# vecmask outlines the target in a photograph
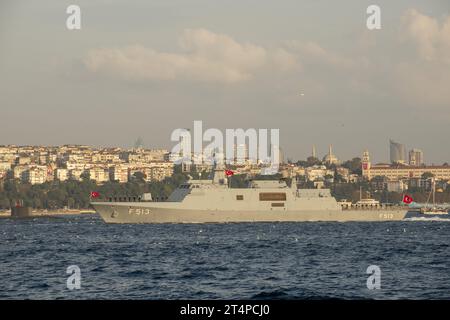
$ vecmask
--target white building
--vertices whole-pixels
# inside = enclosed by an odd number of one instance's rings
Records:
[[[134,167],[130,168],[129,174],[132,176],[137,172],[140,172],[144,174],[144,178],[146,182],[155,181],[161,181],[168,177],[173,175],[174,168],[174,164],[171,162],[153,162],[144,166]]]
[[[73,180],[80,181],[81,181],[81,175],[86,171],[82,169],[72,169],[70,170],[69,171],[69,178]]]
[[[306,168],[306,178],[310,181],[314,181],[324,179],[325,175],[330,175],[334,176],[334,174],[333,170],[327,170],[326,166],[322,165],[314,165],[314,166]]]
[[[96,181],[97,183],[101,183],[108,182],[109,180],[109,172],[104,169],[105,168],[99,167],[94,167],[89,169],[88,170],[88,171],[90,179]]]
[[[6,177],[8,173],[8,170],[0,169],[0,179],[2,179]]]
[[[23,176],[24,172],[28,170],[29,168],[29,166],[25,165],[18,165],[13,168],[13,178],[15,179],[19,179],[23,180]]]
[[[151,180],[154,181],[161,181],[165,179],[167,177],[169,177],[173,175],[174,168],[174,164],[171,162],[160,162],[158,163],[152,163],[151,170]]]
[[[7,170],[5,171],[11,170],[12,166],[13,165],[9,162],[0,162],[0,170]]]
[[[64,181],[68,180],[69,176],[69,172],[68,169],[63,168],[59,168],[55,170],[55,179],[60,181]]]
[[[37,184],[41,184],[47,181],[47,167],[45,166],[34,166],[32,167],[31,167],[27,170],[23,172],[23,181],[34,185]]]
[[[407,185],[401,180],[388,180],[386,183],[386,187],[387,191],[392,192],[402,193],[403,192],[407,189]]]
[[[125,183],[128,182],[128,176],[129,172],[128,171],[128,167],[120,165],[115,165],[117,166],[110,167],[109,170],[110,180],[112,181],[116,181],[121,183]]]

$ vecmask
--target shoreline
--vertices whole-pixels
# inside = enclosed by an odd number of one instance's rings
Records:
[[[50,210],[38,209],[34,209],[36,210],[32,210],[30,217],[50,216],[71,215],[77,215],[92,214],[96,213],[95,210],[91,209],[68,210],[60,209]],[[0,211],[0,217],[11,217],[11,210],[3,210],[5,211]]]

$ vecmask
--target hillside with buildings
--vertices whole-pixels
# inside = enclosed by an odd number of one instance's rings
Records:
[[[102,197],[138,196],[146,192],[151,192],[156,199],[165,199],[178,184],[192,176],[207,176],[211,169],[211,164],[205,163],[175,165],[168,150],[159,149],[146,149],[139,147],[128,150],[117,148],[95,148],[88,146],[70,145],[52,147],[38,146],[0,146],[0,209],[7,209],[19,203],[38,209],[77,208],[87,208],[89,204],[89,194],[93,191],[99,191]],[[357,201],[360,196],[372,197],[384,202],[399,202],[405,193],[412,194],[417,202],[425,202],[432,184],[432,180],[436,181],[437,201],[442,202],[450,202],[450,167],[446,164],[439,166],[425,166],[422,152],[417,149],[411,149],[407,162],[404,145],[390,141],[391,163],[379,164],[372,164],[368,150],[364,151],[361,158],[357,157],[347,161],[340,161],[333,151],[331,146],[322,159],[318,159],[314,146],[311,155],[304,161],[281,163],[277,178],[283,178],[290,181],[295,177],[301,188],[330,188],[337,198]],[[257,178],[261,174],[262,166],[249,161],[247,152],[244,159],[236,159],[230,166],[236,174],[231,180],[232,187],[241,187],[245,185],[245,180]]]

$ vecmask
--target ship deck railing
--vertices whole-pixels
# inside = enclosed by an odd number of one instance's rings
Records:
[[[162,202],[167,200],[167,197],[155,197],[154,199],[150,200],[146,200],[139,196],[120,196],[118,197],[109,197],[106,199],[108,203],[109,202]]]
[[[374,205],[372,204],[360,205],[353,204],[349,206],[347,205],[343,205],[342,208],[344,210],[384,210],[401,209],[405,209],[409,207],[400,205],[392,204],[380,204]]]

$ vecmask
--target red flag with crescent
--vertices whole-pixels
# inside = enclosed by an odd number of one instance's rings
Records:
[[[225,174],[226,176],[230,176],[234,175],[234,172],[231,170],[225,170]]]
[[[90,197],[93,198],[98,198],[100,196],[99,192],[95,191],[94,191],[90,193]]]
[[[413,202],[413,198],[412,197],[408,195],[404,195],[403,200],[403,201],[405,204],[409,204]]]

